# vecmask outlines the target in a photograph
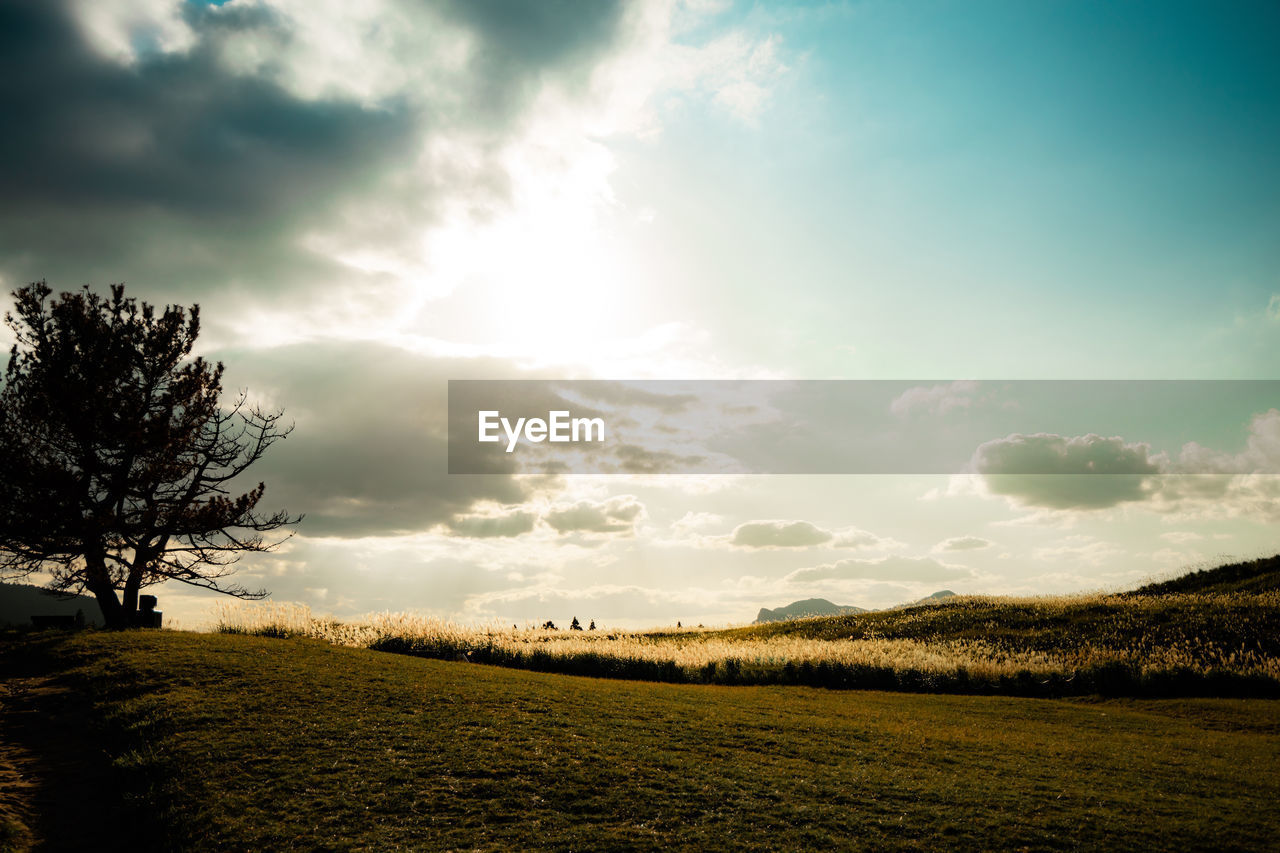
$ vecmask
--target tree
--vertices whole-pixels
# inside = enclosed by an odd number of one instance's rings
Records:
[[[574,616],[570,625],[570,630],[582,631],[582,627],[579,621],[576,616]]]
[[[223,581],[244,553],[270,551],[284,540],[269,541],[262,535],[298,523],[302,516],[257,511],[266,489],[262,482],[236,496],[234,481],[293,428],[282,426],[283,413],[249,405],[243,392],[227,407],[221,402],[223,366],[190,355],[199,332],[199,307],[166,306],[160,314],[149,304],[125,297],[123,285],[112,285],[109,298],[85,288],[50,299],[52,291],[43,280],[15,291],[16,308],[4,318],[16,337],[0,394],[0,577],[23,577],[42,570],[51,576],[50,589],[67,592],[89,591],[96,597],[108,627],[123,628],[133,623],[141,587],[172,580],[252,600],[268,595]]]

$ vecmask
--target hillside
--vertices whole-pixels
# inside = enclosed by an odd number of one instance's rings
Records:
[[[1149,585],[1129,593],[1025,598],[986,596],[943,596],[903,608],[751,626],[715,632],[715,636],[737,639],[787,637],[828,640],[877,638],[939,643],[978,640],[1004,650],[1062,652],[1094,646],[1110,646],[1125,642],[1154,646],[1255,648],[1272,657],[1280,654],[1280,566],[1280,556],[1196,572],[1166,582]]]
[[[1250,561],[1228,564],[1205,570],[1198,570],[1170,580],[1145,585],[1131,593],[1137,595],[1163,595],[1179,593],[1215,594],[1244,593],[1260,593],[1280,590],[1280,555]]]
[[[887,610],[775,621],[728,629],[668,629],[638,632],[607,630],[589,632],[463,625],[410,614],[385,614],[350,624],[313,616],[305,605],[244,605],[223,611],[218,631],[263,636],[305,636],[338,644],[444,660],[464,660],[521,669],[619,679],[726,685],[768,684],[1051,697],[1077,695],[1280,697],[1280,591],[1219,593],[1095,594],[1025,598],[954,596]]]
[[[930,595],[915,601],[910,606],[938,603],[944,600],[957,597],[957,593],[950,590],[940,590]]]
[[[1279,703],[1262,700],[1078,701],[831,691],[793,687],[721,687],[598,680],[383,654],[309,640],[163,632],[14,635],[0,641],[0,674],[9,688],[0,699],[0,772],[21,770],[35,788],[0,787],[0,828],[18,850],[38,836],[52,849],[136,850],[435,849],[885,849],[1265,849],[1280,831]]]
[[[0,583],[0,626],[6,625],[23,626],[30,625],[32,615],[61,615],[74,616],[78,610],[82,612],[88,624],[102,625],[101,612],[96,600],[90,596],[80,595],[64,598],[52,595],[35,585]]]

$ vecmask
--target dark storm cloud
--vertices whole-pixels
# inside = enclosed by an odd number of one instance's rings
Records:
[[[0,94],[13,131],[0,136],[0,189],[9,204],[106,208],[121,212],[153,206],[201,217],[255,219],[304,208],[337,190],[362,183],[373,164],[404,153],[414,124],[401,107],[367,110],[353,104],[299,101],[269,80],[225,73],[214,54],[217,39],[234,38],[235,29],[261,24],[263,16],[195,16],[213,31],[187,54],[155,56],[136,69],[97,57],[83,46],[74,27],[52,3],[0,8],[0,47],[9,70],[0,80]]]
[[[20,281],[45,276],[69,287],[93,279],[147,281],[168,288],[214,286],[233,280],[277,281],[276,272],[290,267],[297,276],[313,275],[326,265],[277,241],[334,198],[368,184],[381,169],[406,162],[420,120],[399,104],[373,110],[347,103],[299,100],[269,80],[227,73],[216,61],[215,45],[239,28],[264,24],[250,15],[203,15],[193,5],[188,13],[206,34],[187,54],[155,55],[130,68],[101,57],[87,47],[60,3],[9,3],[0,8],[0,106],[7,128],[0,138],[0,264]]]
[[[174,3],[192,37],[180,50],[164,50],[155,37],[131,30],[132,62],[104,55],[79,18],[87,10],[66,0],[0,0],[0,272],[5,291],[43,277],[58,291],[125,280],[132,295],[156,302],[202,303],[206,329],[232,329],[231,340],[245,341],[245,312],[264,306],[305,314],[332,291],[377,313],[379,288],[397,284],[386,274],[356,270],[312,249],[304,238],[336,233],[358,245],[417,245],[445,199],[501,204],[508,182],[499,156],[543,82],[575,86],[614,45],[621,8],[616,4],[387,3],[372,20],[367,59],[355,57],[359,70],[386,74],[372,86],[299,86],[326,56],[286,14],[267,5]],[[508,535],[532,525],[518,513],[495,525],[472,513],[477,503],[515,504],[527,495],[506,458],[487,461],[483,477],[446,475],[446,379],[477,374],[513,375],[512,364],[425,358],[375,344],[302,344],[288,347],[224,351],[228,387],[246,386],[283,406],[298,428],[251,472],[268,483],[266,503],[308,515],[299,532],[305,536],[393,535],[446,525],[467,536]],[[440,135],[467,141],[461,158],[434,158],[425,170],[422,155]],[[460,64],[432,63],[430,51],[466,42],[470,47]],[[248,44],[255,61],[235,64],[228,57]],[[109,18],[120,9],[92,7]]]
[[[264,293],[301,288],[355,273],[298,247],[300,235],[335,220],[345,199],[376,197],[388,221],[419,223],[430,219],[434,194],[450,191],[450,164],[439,164],[438,173],[404,180],[431,134],[445,128],[480,128],[495,149],[547,74],[573,78],[609,47],[619,18],[616,4],[556,5],[445,4],[439,8],[474,44],[471,58],[453,79],[434,81],[450,96],[433,99],[431,86],[408,85],[372,100],[331,94],[304,99],[282,82],[294,39],[288,19],[267,8],[182,4],[182,13],[195,38],[182,52],[141,51],[132,65],[102,56],[85,41],[69,2],[10,0],[0,7],[0,230],[0,271],[12,284],[47,277],[58,287],[123,280],[187,297],[234,286]],[[249,35],[280,50],[253,73],[228,69],[224,49]],[[506,182],[493,160],[467,169],[465,190],[501,195]],[[423,21],[424,6],[409,4],[387,10],[388,26]],[[394,60],[412,64],[423,57],[408,54]]]
[[[247,386],[252,393],[265,395],[296,422],[295,432],[273,448],[251,473],[268,484],[266,503],[307,514],[298,532],[306,536],[339,536],[392,535],[420,531],[441,523],[460,524],[463,535],[498,535],[458,518],[480,500],[512,505],[526,498],[525,486],[513,478],[511,464],[485,475],[451,476],[446,471],[446,379],[478,371],[512,370],[511,366],[487,360],[454,361],[416,356],[399,349],[370,343],[328,343],[299,345],[249,353],[226,353],[228,386]]]
[[[530,3],[505,0],[448,0],[443,6],[449,17],[484,35],[477,58],[484,68],[484,73],[477,75],[475,96],[481,109],[488,113],[501,113],[518,105],[518,99],[532,95],[541,69],[563,65],[580,71],[578,82],[585,82],[585,73],[600,46],[610,42],[619,24],[623,6],[620,2],[575,2],[571,0],[545,0]]]

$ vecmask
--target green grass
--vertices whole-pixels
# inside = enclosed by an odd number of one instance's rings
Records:
[[[661,684],[571,677],[341,648],[312,640],[158,632],[12,636],[0,642],[0,663],[6,678],[50,672],[76,699],[48,717],[51,733],[79,742],[118,826],[141,832],[138,849],[266,850],[753,849],[1267,849],[1280,832],[1280,703],[1262,700],[1073,700]]]

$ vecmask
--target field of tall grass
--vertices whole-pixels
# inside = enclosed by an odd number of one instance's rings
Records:
[[[1280,696],[1280,591],[1261,593],[1067,596],[1038,598],[960,597],[938,604],[834,617],[822,617],[725,630],[580,631],[464,625],[405,613],[380,613],[347,623],[314,616],[307,606],[277,603],[224,605],[216,615],[217,631],[265,636],[306,636],[336,644],[435,658],[592,676],[675,682],[734,684],[804,684],[813,686],[1030,695],[1225,695]]]

